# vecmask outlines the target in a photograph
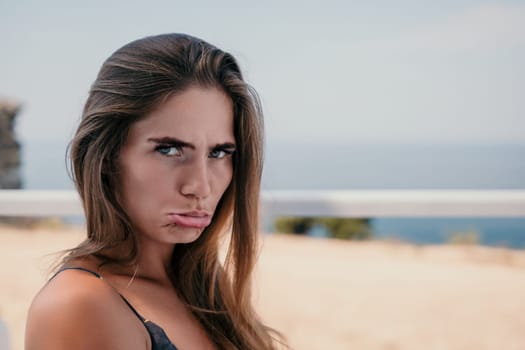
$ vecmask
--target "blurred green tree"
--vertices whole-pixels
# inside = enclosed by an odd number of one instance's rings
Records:
[[[455,232],[450,235],[449,234],[448,243],[452,244],[463,245],[476,245],[480,244],[480,233],[473,229],[471,230],[470,230]]]
[[[345,218],[323,217],[281,217],[274,221],[274,225],[275,231],[284,233],[301,234],[308,234],[313,227],[319,225],[325,228],[329,237],[342,239],[363,240],[372,238],[373,233],[370,226],[370,219],[366,218]]]
[[[282,233],[303,234],[307,234],[309,230],[315,225],[314,218],[306,217],[281,217],[276,219],[274,223],[275,230]]]

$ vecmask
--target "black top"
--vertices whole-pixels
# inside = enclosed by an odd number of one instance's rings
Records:
[[[119,294],[122,299],[140,320],[141,320],[150,336],[151,340],[152,346],[151,350],[177,350],[176,346],[170,341],[165,332],[162,328],[151,321],[147,320],[138,313],[135,309],[123,296]],[[51,279],[55,277],[59,273],[66,270],[79,270],[87,272],[95,276],[100,279],[104,279],[99,274],[91,270],[80,267],[67,267],[58,271]]]

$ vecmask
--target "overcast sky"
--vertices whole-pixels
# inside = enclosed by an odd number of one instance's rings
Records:
[[[22,141],[65,140],[70,137],[78,121],[83,102],[102,62],[115,50],[130,41],[148,35],[169,32],[184,32],[201,37],[233,54],[239,59],[247,79],[260,93],[266,114],[267,142],[275,142],[442,143],[525,143],[525,3],[517,1],[480,1],[458,0],[423,1],[257,1],[201,1],[151,1],[134,4],[130,1],[37,1],[1,0],[0,5],[0,95],[20,101],[24,106],[18,121],[17,132]]]

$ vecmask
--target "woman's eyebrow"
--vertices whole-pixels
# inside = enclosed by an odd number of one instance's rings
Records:
[[[234,143],[230,142],[224,142],[226,143],[217,144],[212,148],[215,149],[235,149],[236,147],[236,145]]]
[[[153,142],[159,144],[173,144],[189,148],[193,150],[196,148],[193,144],[173,137],[165,136],[166,137],[152,138],[148,138],[147,141],[149,142]],[[226,142],[222,143],[219,143],[212,147],[212,149],[235,149],[236,147],[235,143],[231,142]]]
[[[173,137],[172,137],[164,136],[166,137],[154,138],[148,138],[147,141],[150,142],[154,142],[160,144],[173,144],[189,148],[194,150],[195,146],[192,144]]]

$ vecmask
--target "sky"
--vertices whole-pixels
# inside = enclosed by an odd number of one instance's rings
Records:
[[[94,0],[88,2],[1,0],[0,5],[0,96],[23,103],[16,130],[20,141],[33,144],[48,140],[68,140],[74,131],[90,86],[104,60],[116,49],[133,40],[149,35],[171,32],[183,32],[200,37],[231,53],[239,60],[247,80],[259,92],[265,113],[267,143],[290,142],[294,143],[445,144],[525,144],[525,1],[484,1],[462,0],[418,1],[276,1],[150,1],[146,2]]]

